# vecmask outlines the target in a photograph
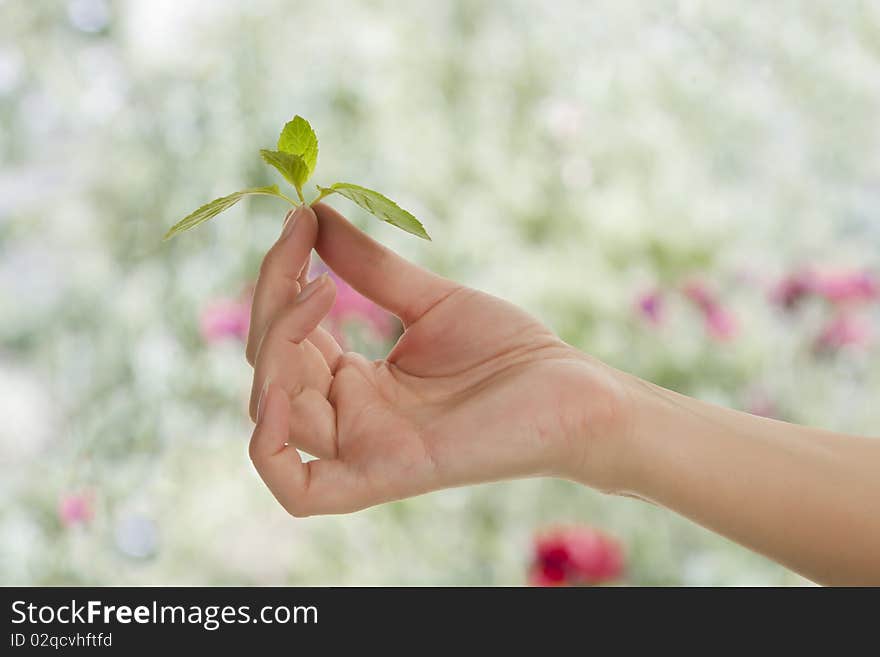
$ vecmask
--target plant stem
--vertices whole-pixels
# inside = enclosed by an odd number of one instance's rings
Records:
[[[280,192],[278,192],[278,196],[286,200],[294,206],[297,206],[298,204],[296,201],[290,198],[284,194]]]
[[[296,187],[297,196],[298,196],[300,203],[304,205],[305,204],[305,200],[300,187]]]
[[[308,203],[312,206],[320,201],[327,196],[333,193],[333,190],[322,190],[318,196]]]

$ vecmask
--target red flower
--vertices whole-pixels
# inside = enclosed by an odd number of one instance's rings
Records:
[[[574,526],[551,529],[535,537],[535,557],[529,572],[529,583],[534,586],[595,585],[614,580],[620,577],[623,571],[623,549],[617,540],[597,530],[587,527]]]

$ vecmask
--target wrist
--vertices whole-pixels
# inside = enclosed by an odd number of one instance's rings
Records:
[[[662,499],[670,485],[677,486],[681,481],[681,477],[692,467],[700,448],[706,445],[705,436],[717,433],[744,419],[757,420],[750,416],[716,406],[666,389],[623,372],[615,371],[615,378],[624,399],[621,416],[608,443],[612,455],[606,458],[613,466],[614,476],[605,490],[613,493],[657,501]]]
[[[637,419],[649,391],[649,384],[609,366],[578,351],[578,377],[566,396],[567,419],[563,433],[563,447],[558,475],[610,494],[631,492],[635,475],[639,470]]]

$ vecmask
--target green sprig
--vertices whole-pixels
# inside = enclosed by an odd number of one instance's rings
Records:
[[[284,178],[293,186],[300,204],[305,204],[303,188],[315,169],[318,153],[318,141],[315,132],[305,119],[297,115],[284,126],[279,136],[275,151],[265,149],[259,150],[262,159],[281,173]],[[349,199],[381,220],[424,239],[431,240],[420,220],[380,193],[352,183],[337,182],[327,187],[317,186],[320,194],[308,204],[313,205],[335,192]],[[212,218],[231,207],[247,195],[268,195],[283,199],[295,206],[297,202],[280,192],[277,184],[265,187],[248,188],[216,199],[202,206],[172,226],[163,237],[167,240]]]

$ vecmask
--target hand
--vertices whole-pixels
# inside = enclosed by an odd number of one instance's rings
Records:
[[[250,413],[257,421],[249,453],[261,477],[281,504],[294,516],[345,512],[446,487],[507,478],[546,475],[589,477],[597,487],[613,488],[615,438],[623,424],[625,400],[612,369],[571,348],[531,316],[511,304],[440,277],[414,265],[372,240],[327,206],[321,205],[300,208],[289,218],[279,240],[266,255],[255,292],[247,354],[255,369]],[[309,257],[313,246],[332,270],[359,292],[401,318],[406,331],[385,359],[371,362],[357,353],[343,352],[332,336],[318,325],[334,304],[335,284],[325,275],[307,283]],[[295,448],[318,457],[304,463]]]

